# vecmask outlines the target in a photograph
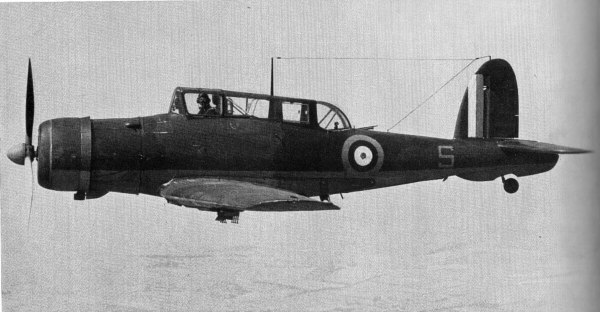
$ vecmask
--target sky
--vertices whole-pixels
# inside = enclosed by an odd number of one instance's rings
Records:
[[[450,310],[471,311],[592,311],[596,307],[600,281],[595,263],[600,251],[596,228],[599,221],[597,154],[562,156],[553,171],[520,179],[520,192],[508,196],[499,181],[478,183],[452,178],[331,197],[341,211],[284,213],[242,212],[238,226],[214,223],[214,214],[168,205],[163,198],[112,193],[96,200],[74,201],[71,193],[52,192],[35,185],[30,225],[27,221],[31,184],[29,168],[17,166],[0,156],[2,260],[2,301],[5,311],[70,310],[146,311],[169,310],[267,311],[271,310],[322,311]],[[173,89],[178,86],[215,88],[258,93],[269,93],[270,57],[368,58],[372,60],[275,60],[275,94],[328,101],[340,107],[356,127],[377,125],[376,130],[386,131],[463,68],[469,61],[384,60],[388,59],[473,58],[489,55],[509,61],[516,73],[520,100],[520,138],[598,151],[598,34],[599,6],[593,1],[287,1],[231,1],[213,2],[0,3],[0,153],[23,141],[27,59],[32,60],[36,101],[35,127],[47,119],[65,117],[115,118],[166,113]],[[460,102],[470,77],[485,60],[475,62],[391,132],[451,138]]]

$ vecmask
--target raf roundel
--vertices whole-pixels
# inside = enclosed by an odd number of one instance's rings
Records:
[[[363,135],[355,135],[348,138],[344,143],[342,150],[342,157],[344,168],[348,171],[356,173],[370,173],[377,172],[381,167],[383,163],[384,155],[382,147],[377,141],[370,137]]]

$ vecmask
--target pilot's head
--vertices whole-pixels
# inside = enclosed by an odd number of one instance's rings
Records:
[[[205,108],[210,107],[210,100],[207,94],[205,93],[200,93],[197,99],[197,103],[201,106]]]

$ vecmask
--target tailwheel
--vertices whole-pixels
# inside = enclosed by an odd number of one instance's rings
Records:
[[[227,220],[231,220],[231,222],[235,224],[239,223],[239,216],[240,212],[239,211],[225,210],[218,210],[217,213],[217,218],[214,220],[223,223],[227,223]]]
[[[502,180],[504,188],[504,189],[507,193],[512,194],[516,192],[519,188],[519,184],[517,180],[513,178],[506,179],[503,177],[502,176]]]

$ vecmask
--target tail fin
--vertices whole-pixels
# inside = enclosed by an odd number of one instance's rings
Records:
[[[483,64],[474,75],[464,95],[457,119],[454,138],[466,138],[470,137],[481,138],[518,138],[518,118],[519,114],[518,91],[515,74],[509,63],[501,59],[493,59]]]

